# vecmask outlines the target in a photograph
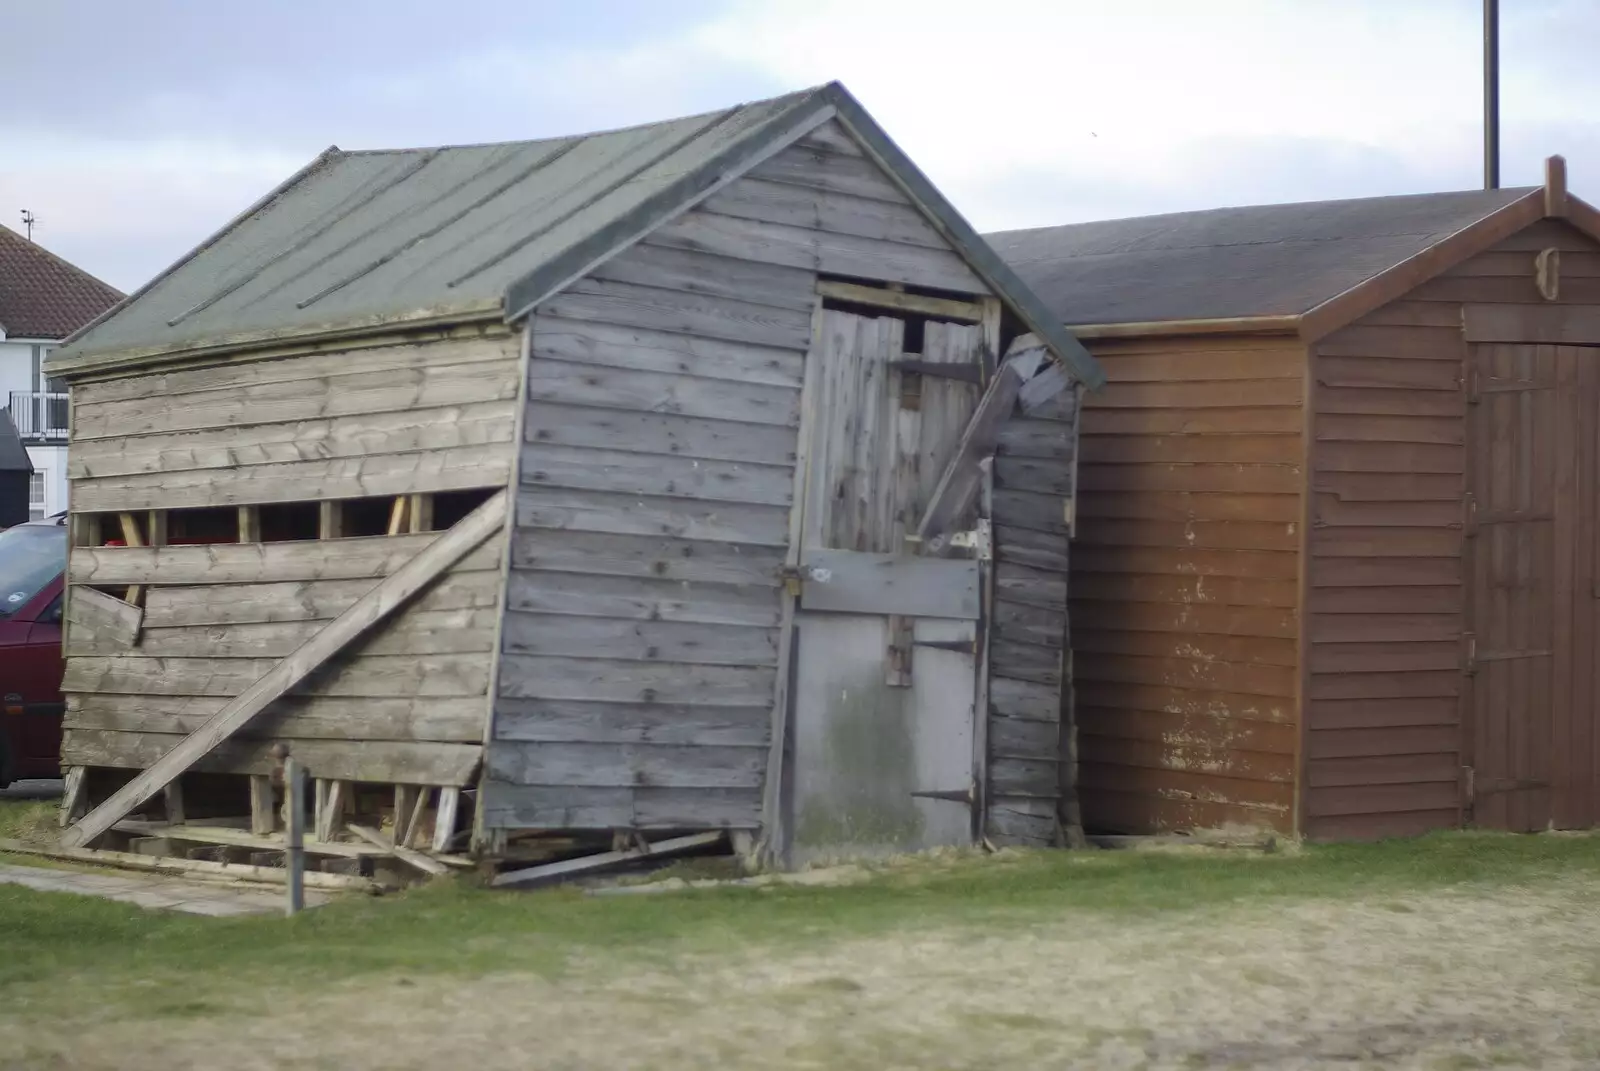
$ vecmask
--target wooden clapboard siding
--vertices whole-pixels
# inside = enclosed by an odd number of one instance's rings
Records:
[[[1069,806],[1073,796],[1075,735],[1068,619],[1069,517],[1074,501],[1080,394],[1071,388],[1029,415],[1017,414],[999,430],[991,520],[994,526],[994,610],[989,646],[989,689],[987,834],[992,842],[1040,846],[1053,843],[1062,816],[1060,802],[1064,792]]]
[[[1545,248],[1561,249],[1559,305],[1600,301],[1600,246],[1559,221],[1545,219],[1424,283],[1399,299],[1318,342],[1313,360],[1318,403],[1314,424],[1313,518],[1307,634],[1310,680],[1305,761],[1304,832],[1315,838],[1370,838],[1458,825],[1463,819],[1460,767],[1471,758],[1463,748],[1463,636],[1466,626],[1463,499],[1470,463],[1462,304],[1548,305],[1534,287],[1534,255]]]
[[[509,477],[518,378],[515,339],[504,333],[299,357],[239,363],[74,386],[73,451],[68,471],[73,509],[92,512],[282,502],[502,486]]]
[[[1219,337],[1103,341],[1092,346],[1108,375],[1108,388],[1084,398],[1076,533],[1071,562],[1072,661],[1083,816],[1088,827],[1139,834],[1242,823],[1287,831],[1292,828],[1298,729],[1298,587],[1304,483],[1302,434],[1306,363],[1304,348],[1289,338]]]
[[[790,523],[803,370],[815,297],[815,271],[788,258],[766,259],[758,246],[712,250],[651,236],[546,303],[530,321],[528,400],[491,743],[486,761],[483,815],[487,827],[757,826],[778,656],[782,564]]]
[[[144,768],[416,553],[438,536],[423,534],[289,543],[137,548],[77,548],[68,565],[72,584],[143,585],[146,607],[139,645],[120,648],[82,630],[67,629],[64,689],[67,706],[64,761],[77,765]],[[488,710],[488,678],[500,600],[499,565],[506,541],[498,535],[473,552],[417,597],[250,724],[196,768],[231,773],[266,773],[270,743],[284,740],[317,776],[367,781],[465,784],[477,760]]]

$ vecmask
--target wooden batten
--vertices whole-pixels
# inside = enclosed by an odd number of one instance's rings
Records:
[[[1545,160],[1544,203],[1544,213],[1547,218],[1565,218],[1568,213],[1568,194],[1566,161],[1561,155],[1552,155]]]

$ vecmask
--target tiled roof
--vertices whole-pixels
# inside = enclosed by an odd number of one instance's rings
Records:
[[[121,300],[122,293],[6,227],[0,225],[0,326],[9,337],[64,339]]]

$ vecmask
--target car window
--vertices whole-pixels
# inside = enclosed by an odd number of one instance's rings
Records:
[[[67,549],[67,536],[65,528],[59,525],[21,525],[0,533],[0,617],[10,616],[22,608],[65,568]]]
[[[39,615],[37,621],[44,623],[59,623],[62,617],[63,601],[63,595],[58,593],[49,604]]]

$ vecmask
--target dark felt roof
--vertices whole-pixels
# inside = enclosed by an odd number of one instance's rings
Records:
[[[122,299],[120,292],[6,227],[0,225],[0,326],[9,337],[60,339],[73,333]]]
[[[1101,324],[1302,314],[1531,192],[1527,187],[1218,209],[986,234],[990,244],[1064,324]]]
[[[33,472],[33,466],[7,408],[0,408],[0,471],[10,471]]]

